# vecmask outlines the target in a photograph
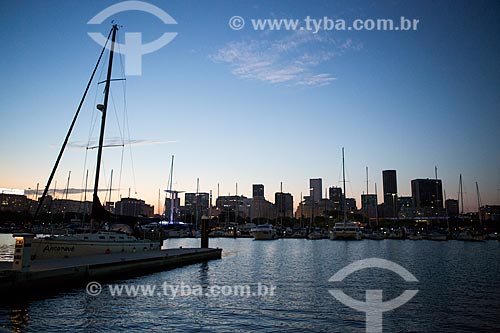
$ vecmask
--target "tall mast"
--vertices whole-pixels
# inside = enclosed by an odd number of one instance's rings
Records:
[[[47,195],[52,181],[54,177],[60,161],[64,152],[69,139],[77,119],[86,97],[89,90],[94,77],[106,48],[108,40],[114,29],[114,27],[110,32],[107,39],[106,43],[103,48],[89,80],[86,87],[85,91],[81,99],[78,107],[66,136],[62,145],[55,163],[48,180],[38,204],[37,208],[33,217],[33,221],[37,221],[35,220],[43,205],[44,200]]]
[[[197,178],[196,192],[195,199],[195,226],[197,230],[198,228],[198,218],[199,220],[198,210],[199,190],[199,178]]]
[[[71,175],[71,170],[70,170],[68,175],[66,187],[65,192],[65,199],[67,200],[68,197],[69,187]]]
[[[375,206],[376,222],[376,226],[378,226],[378,198],[377,185],[375,182]]]
[[[478,182],[476,181],[477,200],[478,206],[478,216],[480,224],[481,226],[482,224],[481,215],[480,211],[481,205],[480,193],[479,191]]]
[[[112,28],[112,31],[110,52],[107,75],[105,89],[105,93],[103,105],[99,104],[97,107],[102,113],[100,133],[98,149],[94,188],[93,195],[92,215],[91,224],[91,232],[93,225],[93,221],[96,217],[96,210],[100,204],[98,196],[98,191],[100,171],[102,156],[102,152],[104,140],[105,127],[106,117],[109,95],[111,79],[113,61],[114,49],[116,37],[116,33],[119,27],[115,24]]]
[[[368,170],[368,166],[366,166],[366,194],[364,206],[365,206],[364,212],[368,222],[368,225],[370,221],[368,204],[369,204],[369,179]],[[363,202],[362,203],[363,205]]]
[[[343,185],[343,202],[342,200],[343,206],[343,218],[344,224],[346,221],[346,191],[345,178],[345,174],[344,155],[344,146],[342,149],[342,167]]]
[[[174,155],[172,155],[171,162],[171,167],[169,181],[169,187],[168,191],[170,194],[170,217],[169,222],[171,223],[173,222],[175,198],[174,197],[174,193],[172,189],[173,187],[173,183],[174,159]]]
[[[462,176],[460,173],[459,182],[459,196],[460,200],[461,208],[460,214],[463,215],[464,211],[463,198],[463,191],[462,180]]]
[[[369,179],[368,170],[368,166],[366,166],[366,193],[368,196],[369,192]]]
[[[107,202],[111,202],[112,196],[112,189],[113,173],[113,169],[111,169],[110,183],[109,190],[109,198]]]

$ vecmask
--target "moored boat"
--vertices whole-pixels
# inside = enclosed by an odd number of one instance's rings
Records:
[[[103,104],[98,104],[97,108],[101,113],[101,121],[99,139],[99,143],[97,147],[97,157],[91,216],[89,232],[55,237],[35,237],[32,242],[32,254],[34,259],[62,258],[121,252],[131,252],[149,250],[160,250],[160,243],[149,240],[142,240],[132,235],[132,225],[136,232],[137,219],[133,217],[119,216],[111,213],[104,209],[98,198],[100,170],[104,143],[105,123],[109,100],[114,49],[118,26],[114,24],[107,39],[111,42],[107,72],[105,83]],[[33,220],[35,221],[46,197],[59,163],[61,159],[82,106],[106,48],[104,47],[98,60],[84,94],[72,122],[39,202]],[[108,231],[100,231],[106,226]]]
[[[330,234],[330,240],[362,240],[362,233],[360,229],[359,224],[355,222],[351,222],[340,222],[335,224]]]
[[[276,231],[271,224],[261,224],[263,225],[258,225],[257,227],[252,229],[251,232],[255,240],[272,240],[277,239],[277,236]]]
[[[32,260],[64,258],[102,254],[136,252],[156,250],[160,250],[160,243],[148,240],[140,240],[133,236],[124,233],[112,232],[97,232],[97,233],[65,235],[59,236],[50,236],[32,239]]]

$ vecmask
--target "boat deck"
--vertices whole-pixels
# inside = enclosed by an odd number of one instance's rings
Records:
[[[35,260],[31,262],[31,267],[28,272],[12,271],[12,262],[0,262],[0,294],[8,293],[31,292],[41,288],[61,289],[67,287],[79,285],[88,281],[99,279],[106,280],[146,274],[150,272],[159,271],[190,264],[221,258],[222,249],[192,248],[179,248],[162,250],[131,253],[118,253],[60,259]]]

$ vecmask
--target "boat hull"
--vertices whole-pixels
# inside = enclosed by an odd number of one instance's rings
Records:
[[[253,234],[255,240],[273,240],[277,238],[275,233],[267,231],[254,231]]]
[[[76,257],[102,254],[119,253],[135,252],[156,250],[160,250],[160,244],[149,240],[127,241],[122,242],[102,241],[68,240],[46,239],[34,239],[32,245],[32,259],[35,260]]]
[[[362,236],[360,232],[347,232],[335,231],[330,234],[330,239],[333,240],[361,240],[362,238]]]

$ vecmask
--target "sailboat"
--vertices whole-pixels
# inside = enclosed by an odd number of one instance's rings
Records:
[[[486,237],[486,235],[480,229],[479,231],[474,229],[468,228],[467,228],[461,232],[458,233],[456,237],[458,241],[459,240],[465,241],[478,242],[485,241]],[[476,180],[477,201],[478,205],[478,215],[480,227],[482,227],[481,212],[481,202],[478,184]],[[462,195],[463,197],[463,190],[460,188]],[[460,182],[460,187],[461,185],[461,180]],[[462,209],[462,214],[463,212],[463,207]]]
[[[189,226],[184,223],[179,221],[175,221],[175,213],[177,208],[175,205],[178,198],[179,193],[182,193],[184,191],[179,191],[173,190],[173,181],[174,159],[174,155],[172,155],[171,160],[171,165],[167,189],[164,192],[168,193],[170,198],[165,198],[164,214],[163,219],[160,223],[162,230],[164,238],[172,238],[187,237],[190,235]],[[169,216],[167,219],[167,202],[169,202],[170,210]]]
[[[346,193],[345,182],[345,173],[344,152],[344,148],[342,148],[342,163],[343,185],[343,189],[344,193],[342,202],[343,214],[343,222],[335,223],[335,224],[330,234],[330,240],[362,240],[362,233],[358,223],[350,221],[347,221],[346,210],[346,202],[345,197]]]
[[[133,235],[130,225],[134,223],[134,218],[117,216],[106,211],[100,202],[98,195],[99,178],[104,139],[106,115],[109,95],[115,42],[118,26],[114,24],[108,36],[107,43],[103,48],[68,132],[37,208],[34,217],[34,221],[39,212],[66,146],[75,123],[107,45],[111,39],[111,42],[105,87],[103,104],[98,104],[96,108],[102,112],[95,178],[90,226],[90,233],[86,233],[70,235],[35,238],[32,243],[32,259],[39,259],[62,258],[114,253],[143,251],[160,250],[160,244],[149,240],[139,239]],[[111,226],[107,229],[112,231],[99,231],[106,224]],[[99,230],[93,233],[94,229]]]

